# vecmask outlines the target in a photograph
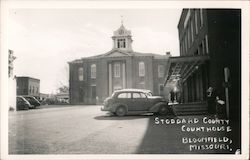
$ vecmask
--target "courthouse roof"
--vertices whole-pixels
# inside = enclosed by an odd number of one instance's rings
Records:
[[[130,56],[141,57],[153,57],[155,59],[167,59],[171,56],[169,55],[163,55],[152,53],[145,53],[130,51],[131,52],[118,49],[112,49],[112,50],[106,53],[93,56],[81,58],[82,59],[77,59],[73,61],[69,62],[72,63],[79,63],[83,61],[81,60],[93,59],[91,60],[95,59],[99,59],[113,57],[123,57],[128,56],[132,57]]]

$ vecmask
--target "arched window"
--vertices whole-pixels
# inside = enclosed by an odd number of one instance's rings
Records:
[[[91,78],[94,79],[96,78],[96,64],[92,64],[91,67]]]
[[[78,70],[78,77],[79,81],[83,81],[84,77],[84,72],[83,67],[80,67]]]
[[[139,62],[139,77],[144,77],[145,75],[145,63],[143,62]]]

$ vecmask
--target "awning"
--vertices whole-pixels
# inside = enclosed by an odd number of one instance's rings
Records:
[[[209,59],[209,56],[207,55],[204,55],[200,56],[186,56],[174,57],[170,57],[169,62],[167,66],[165,81],[164,86],[168,83],[175,81],[181,78],[183,82],[184,81],[202,64]]]

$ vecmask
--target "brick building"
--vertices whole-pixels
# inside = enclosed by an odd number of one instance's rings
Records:
[[[206,92],[208,87],[212,87],[217,91],[217,95],[223,100],[226,101],[225,111],[229,119],[237,123],[235,130],[235,134],[240,138],[240,132],[241,120],[241,9],[183,9],[178,25],[180,46],[180,57],[171,57],[169,60],[169,68],[167,71],[165,84],[171,83],[173,81],[179,81],[181,85],[180,90],[180,101],[182,104],[176,106],[177,110],[181,110],[182,112],[197,113],[205,112],[209,109],[206,102],[207,98]]]
[[[230,112],[232,117],[239,117],[240,110],[241,84],[241,28],[240,24],[241,24],[240,10],[214,9],[184,9],[181,16],[178,26],[180,45],[180,57],[172,57],[168,60],[170,61],[165,84],[177,79],[181,81],[182,85],[181,91],[182,93],[181,102],[185,103],[196,102],[202,102],[206,101],[206,92],[209,86],[210,86],[216,89],[221,98],[225,100],[225,86],[229,86],[229,96],[235,98],[229,98]],[[229,83],[225,83],[225,70],[231,74],[228,79]]]
[[[127,30],[122,24],[118,30],[114,31],[112,38],[113,42],[113,49],[106,53],[90,57],[78,59],[71,62],[69,62],[70,74],[69,82],[70,102],[72,104],[91,104],[102,103],[104,99],[112,94],[116,90],[126,88],[139,88],[148,89],[152,91],[154,95],[162,95],[164,91],[163,85],[164,81],[165,70],[170,53],[165,54],[167,55],[162,55],[150,53],[141,53],[133,51],[132,46],[132,38],[131,31]]]
[[[33,96],[39,99],[40,99],[40,80],[35,78],[29,77],[16,77],[17,85],[17,95],[28,95]]]

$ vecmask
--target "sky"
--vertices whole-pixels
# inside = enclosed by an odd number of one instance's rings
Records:
[[[68,68],[68,62],[84,57],[93,56],[99,54],[104,54],[112,49],[112,39],[113,31],[117,30],[121,25],[121,19],[126,29],[131,30],[133,42],[132,46],[134,51],[139,52],[164,54],[169,50],[173,56],[179,56],[179,43],[177,27],[181,13],[181,9],[11,9],[9,13],[8,41],[9,49],[13,50],[14,54],[17,58],[14,63],[14,74],[17,76],[28,76],[40,79],[40,93],[56,93],[58,87],[69,84],[68,79],[69,75]]]

